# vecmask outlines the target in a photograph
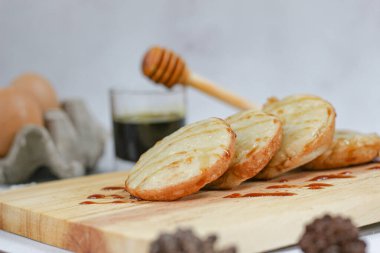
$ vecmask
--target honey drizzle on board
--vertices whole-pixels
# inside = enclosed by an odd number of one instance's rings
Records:
[[[95,194],[88,196],[87,199],[103,199],[107,198],[118,199],[123,199],[124,197],[120,195],[114,194],[108,195],[98,194]]]
[[[123,196],[118,194],[111,194],[107,195],[103,194],[93,194],[88,196],[87,195],[87,199],[119,199],[117,200],[105,202],[85,201],[78,203],[81,205],[103,204],[115,204],[130,203],[134,203],[140,200],[142,200],[131,195],[127,196]],[[106,191],[115,191],[122,190],[126,192],[127,192],[125,188],[126,187],[118,186],[107,186],[102,188],[99,190]]]
[[[238,193],[234,193],[223,197],[224,198],[242,198],[251,197],[249,198],[256,197],[268,197],[279,196],[283,197],[287,196],[291,196],[298,195],[295,193],[288,192],[284,192],[264,193],[266,192],[262,193],[253,192],[251,193],[242,194]]]
[[[296,188],[300,188],[317,189],[323,189],[324,187],[328,187],[333,186],[332,184],[318,183],[313,183],[315,184],[301,185],[285,185],[287,184],[281,185],[274,185],[266,187],[266,189],[279,189]]]
[[[121,190],[125,190],[125,187],[121,186],[108,186],[104,187],[100,190],[106,191]]]
[[[324,189],[325,187],[329,187],[333,186],[332,184],[318,183],[313,183],[311,184],[306,185],[303,187],[307,187],[309,189],[313,190],[320,189]]]
[[[277,196],[291,196],[296,195],[296,193],[288,192],[275,192],[273,193],[249,193],[245,194],[237,193],[233,193],[229,195],[222,197],[225,198],[237,198],[254,197]],[[286,184],[278,185],[267,186],[266,189],[297,188],[307,188],[311,190],[325,189],[325,187],[330,187],[334,185],[332,184],[320,183],[309,183],[311,184],[303,185],[290,185]],[[355,178],[355,176],[353,176],[351,171],[345,171],[334,174],[330,174],[313,177],[312,179],[306,181],[318,181],[339,178]],[[282,179],[277,181],[277,182],[281,183],[288,182],[288,179]],[[377,168],[380,169],[380,166]]]
[[[294,185],[290,185],[285,184],[281,185],[272,185],[265,188],[268,189],[276,189],[291,188],[300,188],[303,186]]]
[[[106,197],[106,195],[100,194],[93,194],[89,196],[88,195],[87,199],[102,199]]]
[[[83,205],[98,204],[115,204],[128,203],[128,202],[120,200],[116,200],[114,201],[106,202],[102,202],[88,201],[84,201],[78,204]]]
[[[339,174],[327,174],[314,177],[307,181],[322,181],[332,179],[339,179],[350,178],[354,178],[355,176],[345,174],[341,173],[337,173]]]
[[[288,192],[265,192],[263,193],[253,192],[251,193],[242,194],[240,193],[233,193],[223,197],[224,198],[233,198],[262,197],[281,196],[281,197],[298,195],[296,193]],[[266,189],[296,188],[307,188],[313,190],[322,189],[333,186],[332,184],[320,183],[312,183],[305,185],[289,185],[285,184],[281,185],[274,185],[266,187]],[[332,179],[356,178],[351,171],[344,171],[339,173],[331,174],[326,174],[314,177],[307,181],[311,182],[314,181],[322,181]],[[84,201],[78,204],[84,205],[97,204],[110,204],[129,203],[133,203],[140,200],[142,200],[131,195],[129,197],[130,200],[136,200],[132,201],[117,200],[108,202],[104,202]],[[102,199],[107,198],[120,199],[124,199],[128,198],[120,195],[114,194],[108,195],[98,194],[94,194],[87,197],[89,199]],[[118,190],[122,190],[126,191],[125,187],[119,186],[108,186],[100,189],[104,191]],[[366,170],[380,170],[380,165],[376,164],[374,167],[367,168]],[[281,179],[276,182],[281,183],[288,182],[288,179]]]

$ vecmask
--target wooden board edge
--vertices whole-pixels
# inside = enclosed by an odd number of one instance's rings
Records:
[[[32,212],[2,203],[0,203],[0,229],[12,233],[46,244],[75,252],[107,253],[118,252],[148,252],[149,241],[139,238],[126,238],[121,234],[110,232],[106,234],[91,225],[64,220],[47,215]]]

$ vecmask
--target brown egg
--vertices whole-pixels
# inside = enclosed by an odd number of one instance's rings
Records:
[[[8,152],[13,142],[13,140],[16,135],[25,125],[30,124],[41,126],[43,125],[43,117],[41,109],[36,101],[31,97],[22,92],[18,92],[17,90],[10,86],[5,88],[0,88],[0,124],[1,128],[0,133],[0,157],[5,156]]]
[[[28,73],[21,75],[14,80],[13,79],[12,86],[20,92],[24,92],[32,96],[36,99],[42,110],[44,112],[49,109],[58,108],[59,104],[56,93],[53,87],[48,80],[41,76],[37,74],[31,73]]]

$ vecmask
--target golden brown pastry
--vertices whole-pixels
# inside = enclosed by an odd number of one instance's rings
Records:
[[[337,130],[334,136],[334,140],[330,148],[320,156],[314,160],[304,166],[305,168],[318,170],[321,169],[330,169],[344,167],[359,164],[366,163],[371,161],[378,156],[380,149],[380,137],[376,134],[364,134],[352,131],[344,130]]]
[[[263,112],[252,109],[250,110],[242,111],[227,118],[226,120],[230,125],[232,129],[237,135],[235,150],[235,155],[228,170],[218,179],[207,186],[208,188],[217,189],[230,189],[239,185],[244,181],[251,178],[261,171],[269,162],[280,147],[282,136],[282,129],[280,120],[273,116]]]
[[[270,162],[256,177],[262,179],[271,179],[293,169],[301,166],[313,160],[327,150],[332,143],[335,126],[335,111],[331,104],[324,100],[318,97],[309,95],[292,95],[281,100],[275,99],[270,99],[264,106],[263,110],[267,113],[275,115],[282,121],[283,127],[283,137],[281,146],[278,152]]]
[[[150,149],[142,155],[131,171],[126,181],[126,189],[134,196],[147,200],[174,200],[194,193],[207,184],[221,176],[227,169],[234,154],[234,148],[236,136],[230,127],[225,121],[216,118],[212,118],[187,125],[158,142]]]

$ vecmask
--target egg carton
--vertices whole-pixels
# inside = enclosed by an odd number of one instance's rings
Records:
[[[28,125],[21,129],[14,139],[12,146],[6,157],[0,159],[0,184],[12,184],[24,182],[41,166],[48,167],[52,174],[60,178],[70,178],[84,175],[88,169],[94,168],[97,162],[103,153],[106,142],[106,132],[93,118],[90,114],[83,101],[78,99],[69,99],[62,102],[62,109],[55,109],[47,111],[44,116],[46,128],[33,125]]]

